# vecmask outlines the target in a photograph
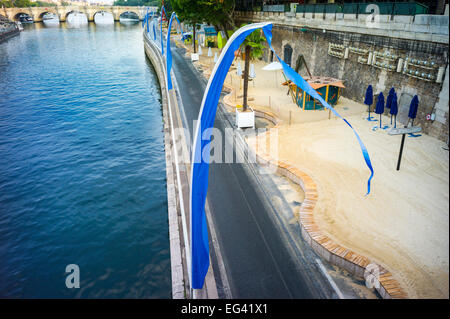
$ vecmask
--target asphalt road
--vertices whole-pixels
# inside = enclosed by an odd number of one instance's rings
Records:
[[[292,242],[282,224],[275,217],[274,208],[267,195],[261,187],[254,164],[225,163],[219,164],[210,164],[208,200],[230,287],[232,298],[329,298],[333,296],[328,283],[309,257],[305,257]],[[173,45],[173,70],[176,77],[184,111],[184,124],[193,136],[193,121],[197,119],[206,83],[201,77],[199,72],[194,69],[191,62],[184,57],[184,50]],[[214,126],[223,131],[225,127],[231,127],[224,112],[219,110]]]

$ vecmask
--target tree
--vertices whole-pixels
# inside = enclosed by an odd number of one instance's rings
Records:
[[[247,102],[248,92],[248,84],[249,66],[250,60],[254,60],[260,58],[263,54],[263,50],[265,47],[264,43],[266,39],[261,35],[262,30],[259,29],[254,31],[249,35],[247,37],[244,41],[242,45],[245,49],[245,57],[244,80],[243,105],[243,111],[245,112],[248,106]]]
[[[34,6],[39,7],[52,7],[57,5],[54,3],[42,1],[35,1],[34,4]]]
[[[33,6],[33,5],[30,0],[0,0],[0,6],[11,7],[29,7]]]
[[[12,1],[10,0],[0,0],[0,7],[3,7],[8,8],[12,7]]]
[[[195,54],[196,52],[196,45],[195,41],[196,37],[196,32],[197,24],[204,22],[207,15],[203,1],[199,0],[172,0],[171,2],[173,10],[175,11],[180,20],[184,22],[193,26],[193,48]]]
[[[234,11],[235,7],[235,0],[203,0],[201,1],[205,8],[206,13],[205,18],[205,22],[215,26],[216,30],[222,29],[224,32],[227,39],[228,39],[228,25],[230,25],[233,30],[237,29],[233,16]],[[220,28],[217,27],[220,26]]]

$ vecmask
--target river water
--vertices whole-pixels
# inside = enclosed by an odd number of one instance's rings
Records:
[[[75,298],[170,298],[171,292],[164,149],[160,91],[155,72],[145,57],[140,24],[126,26],[121,24],[98,26],[92,23],[82,28],[68,28],[64,22],[59,27],[47,28],[41,23],[26,26],[20,35],[0,44],[0,297],[17,298]],[[80,272],[80,288],[66,288],[66,267],[69,263],[78,265]]]

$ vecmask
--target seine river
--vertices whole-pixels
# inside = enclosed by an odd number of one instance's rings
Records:
[[[64,23],[55,28],[47,28],[41,23],[28,26],[18,36],[0,44],[0,297],[15,298],[95,298],[171,298],[171,288],[163,133],[160,93],[156,75],[144,55],[141,25],[137,24],[129,26],[118,24],[100,27],[92,23],[84,27],[70,30]],[[66,267],[69,263],[78,265],[80,272],[80,288],[66,288]]]

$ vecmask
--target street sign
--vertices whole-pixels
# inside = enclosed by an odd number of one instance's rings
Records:
[[[422,130],[420,126],[411,126],[413,127],[396,128],[392,128],[388,131],[388,135],[394,135],[407,134],[421,132],[421,130]]]
[[[397,170],[399,170],[402,156],[405,139],[406,134],[410,134],[420,132],[422,130],[420,126],[416,126],[406,127],[402,128],[392,128],[388,131],[388,135],[402,135],[402,138],[401,142],[399,155],[397,163]]]

